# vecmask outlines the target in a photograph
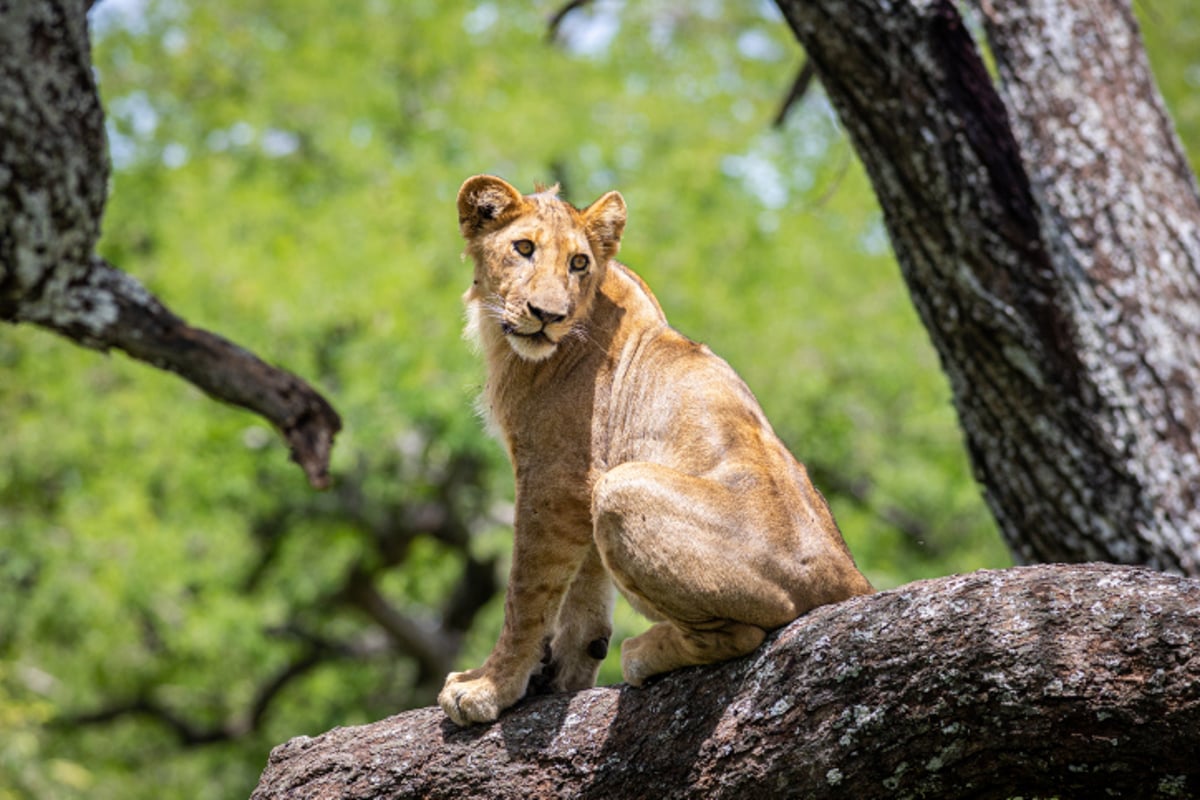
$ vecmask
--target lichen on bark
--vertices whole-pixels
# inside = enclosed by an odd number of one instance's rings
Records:
[[[35,314],[42,318],[73,313],[56,308],[63,299],[57,289],[88,270],[88,261],[99,234],[109,172],[103,117],[92,75],[85,3],[41,1],[6,3],[0,27],[0,319],[20,320],[24,308],[36,306]]]
[[[1194,389],[1200,382],[1200,195],[1151,74],[1134,17],[1126,4],[1040,0],[1028,3],[991,5],[984,14],[1001,78],[1000,84],[1035,192],[1039,224],[1053,257],[1094,392],[1079,413],[1089,415],[1112,462],[1129,475],[1137,491],[1129,496],[1091,497],[1092,506],[1129,506],[1124,520],[1116,512],[1096,515],[1116,522],[1099,536],[1120,549],[1130,523],[1166,557],[1162,565],[1192,574],[1200,573],[1200,458],[1200,401]]]
[[[1194,760],[1200,717],[1200,582],[1131,567],[1057,565],[987,571],[926,581],[816,609],[772,636],[761,649],[744,659],[676,672],[643,689],[608,687],[529,700],[488,726],[457,729],[437,707],[413,711],[371,724],[295,739],[274,749],[252,800],[319,798],[645,798],[821,797],[826,798],[1006,798],[1016,796],[1145,796],[1147,787],[1165,785],[1200,792],[1200,765]]]

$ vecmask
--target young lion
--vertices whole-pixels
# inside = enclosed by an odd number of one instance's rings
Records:
[[[481,668],[448,675],[438,703],[457,725],[491,721],[522,697],[535,673],[560,692],[592,687],[609,642],[614,584],[636,609],[658,623],[622,645],[623,678],[636,687],[655,674],[747,654],[774,630],[814,607],[873,591],[858,571],[822,496],[775,434],[749,389],[721,358],[670,328],[653,294],[638,275],[614,260],[627,217],[622,195],[611,191],[582,211],[557,198],[555,189],[525,196],[500,178],[476,175],[465,182],[458,195],[459,224],[475,266],[473,284],[465,295],[469,330],[486,358],[487,381],[481,405],[507,447],[516,475],[515,539],[503,628],[494,650]]]

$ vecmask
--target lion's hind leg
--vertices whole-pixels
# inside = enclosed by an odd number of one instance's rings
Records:
[[[634,686],[640,686],[650,677],[686,666],[716,662],[744,655],[756,649],[763,641],[766,631],[758,626],[730,621],[723,621],[704,628],[689,627],[685,629],[672,622],[659,622],[644,633],[625,641],[621,652],[622,672],[626,682]]]
[[[776,551],[764,526],[769,515],[757,513],[752,498],[735,494],[721,484],[655,464],[634,461],[610,470],[597,484],[592,500],[597,548],[617,586],[636,609],[661,622],[642,635],[626,641],[622,648],[622,668],[626,680],[636,686],[652,675],[690,665],[716,662],[748,653],[761,643],[767,630],[785,624],[805,609],[797,607],[787,586],[804,567],[787,563],[795,554]]]

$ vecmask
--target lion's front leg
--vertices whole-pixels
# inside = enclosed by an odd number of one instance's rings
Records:
[[[553,626],[568,587],[587,553],[588,541],[581,542],[525,524],[519,517],[516,529],[512,566],[506,595],[504,624],[496,645],[482,667],[464,672],[450,673],[437,699],[441,708],[458,725],[495,721],[502,711],[515,704],[525,694],[531,675],[539,669],[545,642],[551,637]]]
[[[530,693],[569,692],[594,687],[600,666],[608,652],[612,629],[612,616],[615,589],[595,547],[590,545],[587,555],[573,579],[560,609],[552,637],[545,645],[540,673],[531,680]]]

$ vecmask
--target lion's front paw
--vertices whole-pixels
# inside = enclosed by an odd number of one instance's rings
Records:
[[[512,703],[504,701],[498,688],[494,681],[479,670],[472,670],[468,672],[455,672],[448,675],[444,686],[438,697],[438,703],[449,718],[458,725],[465,726],[475,723],[490,722],[496,720],[502,710]]]

